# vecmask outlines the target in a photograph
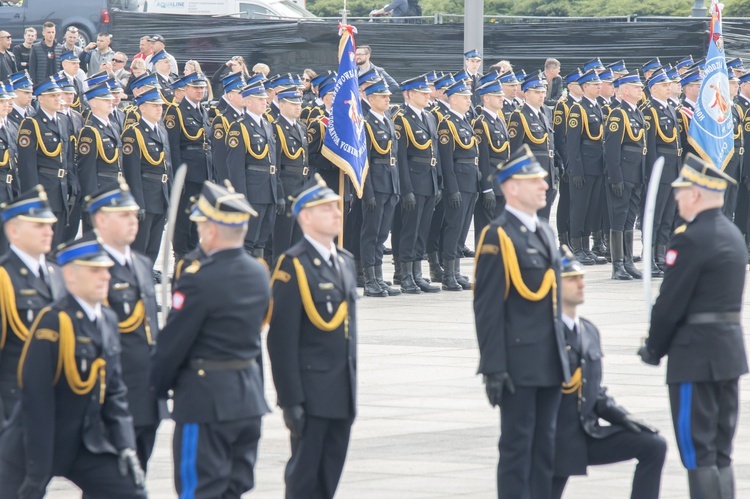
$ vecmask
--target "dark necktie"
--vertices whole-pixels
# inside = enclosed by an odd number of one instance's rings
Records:
[[[332,269],[340,281],[341,281],[342,276],[340,271],[337,265],[336,259],[334,255],[335,254],[331,254],[329,258],[329,262],[331,266]]]

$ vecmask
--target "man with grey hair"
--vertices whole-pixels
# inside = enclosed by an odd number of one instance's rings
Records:
[[[561,68],[560,62],[556,59],[550,58],[545,61],[544,72],[548,84],[547,93],[544,102],[545,105],[553,108],[557,102],[562,96],[563,91],[562,78],[559,76]]]

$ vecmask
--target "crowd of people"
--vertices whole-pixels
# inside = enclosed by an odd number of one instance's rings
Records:
[[[613,280],[642,279],[634,249],[635,223],[643,217],[644,188],[657,157],[666,159],[656,198],[652,261],[643,270],[664,279],[648,340],[638,355],[652,365],[669,352],[668,382],[680,452],[690,478],[691,498],[733,497],[731,443],[737,421],[737,378],[747,371],[740,321],[750,203],[743,164],[745,131],[750,132],[750,77],[739,59],[729,61],[735,153],[722,171],[699,159],[687,138],[702,79],[701,62],[688,57],[669,66],[655,58],[633,72],[620,60],[605,67],[598,58],[561,77],[557,59],[527,74],[502,61],[481,74],[482,53],[470,49],[457,72],[431,71],[398,83],[371,61],[372,49],[362,44],[355,53],[368,160],[362,198],[323,149],[337,78],[333,69],[275,74],[262,62],[250,69],[241,56],[232,57],[209,79],[197,61],[176,61],[161,35],[145,36],[134,57],[112,50],[107,32],[83,48],[73,27],[58,44],[54,23],[45,23],[38,43],[35,28],[27,28],[23,44],[13,47],[8,33],[0,30],[0,164],[7,182],[0,194],[2,220],[0,378],[0,497],[42,498],[52,476],[66,476],[91,497],[146,497],[144,473],[171,396],[175,487],[181,497],[239,497],[253,486],[261,417],[269,411],[263,389],[261,329],[267,324],[272,377],[293,450],[285,472],[286,498],[333,497],[342,472],[356,409],[356,287],[367,297],[473,290],[481,367],[489,401],[502,410],[498,497],[561,497],[567,478],[591,465],[638,458],[632,497],[658,497],[666,443],[654,428],[626,413],[601,387],[601,347],[596,326],[578,317],[584,266],[611,263]],[[175,273],[170,313],[159,328],[154,284],[167,278],[155,270],[177,167],[188,167],[174,225]],[[384,276],[383,261],[389,237],[396,269],[391,281]],[[476,256],[476,283],[461,271],[461,258]],[[546,224],[557,201],[557,237]],[[476,255],[465,245],[473,223]],[[402,106],[390,103],[395,92],[404,97]],[[709,240],[716,251],[697,249]]]

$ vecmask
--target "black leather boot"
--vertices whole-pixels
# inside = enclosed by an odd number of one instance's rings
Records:
[[[604,264],[608,263],[607,262],[606,258],[597,255],[593,253],[590,249],[590,240],[589,236],[582,237],[582,249],[584,253],[598,265]]]
[[[428,258],[430,273],[430,277],[432,282],[442,282],[444,270],[440,263],[439,252],[432,252],[428,254]]]
[[[558,234],[559,246],[561,250],[564,244],[570,248],[570,243],[569,232],[561,232]]]
[[[606,259],[606,246],[604,238],[602,231],[595,231],[593,234],[593,242],[592,251],[596,256],[605,257]]]
[[[688,470],[689,491],[690,499],[714,499],[723,498],[720,491],[720,477],[719,472],[716,466],[708,466],[706,467],[699,467]]]
[[[398,288],[392,287],[388,282],[383,280],[383,272],[382,265],[377,265],[379,266],[375,266],[375,277],[377,282],[381,289],[387,292],[388,296],[396,296],[401,294],[401,292]]]
[[[610,249],[612,257],[612,280],[631,280],[634,278],[624,269],[624,252],[623,241],[624,235],[622,231],[610,231]]]
[[[624,234],[623,244],[624,256],[624,268],[628,274],[629,274],[635,279],[642,279],[643,276],[641,271],[636,268],[633,259],[633,245],[634,231],[625,231]]]
[[[462,275],[460,269],[460,259],[454,260],[454,270],[455,278],[459,285],[465,290],[471,290],[472,288],[471,284],[467,276]]]
[[[449,260],[444,262],[445,266],[442,283],[442,289],[449,291],[462,291],[463,287],[456,281],[455,272],[455,262],[458,260]]]
[[[420,288],[415,284],[412,273],[412,262],[402,262],[400,265],[400,283],[402,292],[408,294],[420,294],[421,292]]]
[[[610,246],[610,236],[609,231],[603,231],[603,239],[605,247],[605,254],[604,256],[610,264],[612,260]]]
[[[431,293],[440,292],[440,286],[430,284],[427,280],[423,278],[422,271],[422,260],[418,260],[412,263],[412,273],[415,284],[419,287],[422,292]]]
[[[666,245],[656,245],[654,253],[656,263],[660,270],[666,271],[666,264],[665,259],[666,249]]]
[[[364,285],[364,296],[381,297],[387,297],[388,295],[387,291],[381,288],[376,280],[375,267],[367,267],[363,269],[363,271],[365,280]]]
[[[365,278],[363,269],[362,264],[360,260],[355,260],[357,275],[356,281],[357,283],[357,287],[363,288],[365,285]]]
[[[595,265],[595,261],[591,258],[583,251],[582,244],[582,238],[570,238],[570,247],[575,257],[581,264],[586,266]]]
[[[394,254],[393,259],[394,266],[393,283],[395,285],[401,285],[400,276],[401,269],[400,265],[400,261],[398,257]]]

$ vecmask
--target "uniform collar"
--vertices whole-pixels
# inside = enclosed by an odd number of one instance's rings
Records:
[[[576,313],[576,316],[572,318],[562,312],[562,319],[564,323],[568,328],[568,329],[572,331],[576,331],[580,334],[581,329],[580,324],[580,318]]]
[[[485,112],[494,120],[498,119],[498,114],[492,111],[485,107],[483,107],[483,111]]]
[[[121,266],[130,265],[132,262],[132,258],[130,246],[126,246],[124,253],[109,245],[103,244],[104,249],[113,257],[114,257]]]
[[[86,314],[88,318],[91,322],[95,322],[102,316],[102,312],[101,303],[98,303],[93,307],[88,303],[76,296],[72,295],[73,297],[81,307]]]
[[[321,256],[323,260],[330,264],[330,259],[332,255],[336,260],[337,253],[335,244],[331,244],[331,246],[327,248],[322,244],[305,233],[304,238],[312,245]]]
[[[22,261],[26,266],[36,277],[40,277],[40,268],[44,268],[46,264],[45,260],[43,255],[36,259],[27,253],[23,251],[11,244],[10,248]]]
[[[382,122],[385,122],[385,119],[383,115],[379,114],[372,110],[368,113],[378,120]]]
[[[536,232],[538,224],[538,217],[536,214],[530,215],[519,210],[510,205],[506,204],[505,209],[519,219],[524,226],[531,232]]]

